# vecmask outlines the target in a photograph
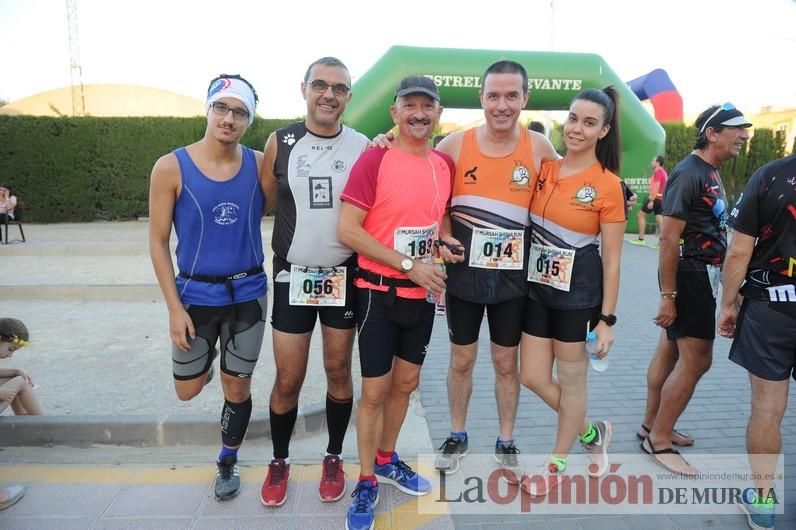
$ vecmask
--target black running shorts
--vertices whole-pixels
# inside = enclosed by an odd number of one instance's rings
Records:
[[[449,336],[452,343],[459,345],[468,345],[478,341],[480,328],[485,309],[487,314],[491,342],[504,347],[515,347],[519,344],[522,328],[523,319],[528,298],[524,296],[493,304],[476,303],[463,300],[451,294],[446,294],[446,310]]]
[[[536,337],[552,339],[568,343],[584,342],[586,340],[587,326],[589,330],[593,330],[598,323],[601,307],[586,309],[553,309],[533,299],[529,298],[524,321],[523,332]]]
[[[266,296],[259,299],[235,304],[233,309],[233,305],[215,306],[185,305],[186,309],[192,320],[196,333],[196,339],[189,339],[191,347],[189,351],[185,352],[172,345],[172,355],[173,375],[175,380],[189,380],[203,375],[210,367],[214,359],[213,354],[216,344],[220,339],[221,369],[226,374],[242,378],[250,377],[256,365],[262,345],[267,313]]]
[[[393,307],[387,307],[385,300],[387,293],[364,288],[357,288],[357,311],[358,343],[362,377],[378,377],[391,372],[394,356],[419,366],[423,364],[431,336],[434,320],[435,305],[428,302],[424,299],[411,299],[396,297]]]
[[[654,212],[655,215],[662,215],[662,199],[654,199],[652,209],[648,209],[648,202],[645,202],[642,204],[641,211],[648,214]]]
[[[356,323],[355,318],[356,293],[353,284],[352,268],[346,278],[346,298],[344,306],[290,306],[289,301],[289,282],[274,282],[273,291],[274,295],[271,322],[273,329],[287,333],[299,334],[313,331],[318,316],[322,325],[338,329],[353,329]]]
[[[757,377],[771,381],[782,381],[791,376],[796,377],[796,319],[768,306],[770,302],[745,298],[740,311],[736,325],[735,336],[729,354],[729,358]]]
[[[672,341],[685,337],[692,337],[711,341],[715,339],[716,311],[716,301],[705,265],[701,264],[701,271],[698,264],[693,269],[694,261],[680,260],[676,280],[677,295],[675,302],[677,314],[673,323],[666,329],[667,339]]]

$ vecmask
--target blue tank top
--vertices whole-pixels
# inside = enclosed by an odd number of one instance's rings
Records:
[[[264,206],[264,196],[260,185],[255,155],[249,148],[242,146],[243,162],[237,174],[229,180],[221,182],[210,179],[200,171],[184,148],[175,149],[181,172],[182,188],[174,210],[173,220],[178,240],[176,251],[178,270],[190,276],[231,276],[263,265],[264,255],[260,225]],[[225,283],[209,283],[177,276],[176,283],[181,301],[186,304],[218,306],[231,304],[231,295]],[[266,295],[267,279],[264,272],[247,276],[233,281],[235,304],[254,300]]]

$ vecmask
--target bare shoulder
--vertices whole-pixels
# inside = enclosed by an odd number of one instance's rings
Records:
[[[447,135],[439,144],[436,149],[441,152],[449,156],[454,160],[458,159],[464,134],[464,131],[456,131]]]
[[[175,154],[173,153],[169,153],[162,156],[156,161],[152,170],[151,177],[152,180],[164,181],[168,181],[172,179],[179,179],[180,173],[179,163]]]
[[[252,150],[253,154],[254,153],[258,170],[258,174],[262,166],[264,158],[264,155],[262,151],[256,150]]]

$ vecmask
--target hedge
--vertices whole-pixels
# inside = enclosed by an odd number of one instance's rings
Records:
[[[206,126],[205,117],[187,118],[145,117],[125,118],[59,118],[0,115],[0,182],[9,184],[24,206],[24,217],[27,221],[44,222],[81,222],[99,219],[110,220],[133,219],[147,214],[149,176],[154,162],[161,156],[180,146],[195,142],[203,136]],[[262,151],[266,139],[271,131],[295,120],[266,120],[257,118],[242,139],[242,144]]]
[[[80,222],[102,219],[110,220],[131,219],[147,215],[148,180],[151,169],[156,159],[178,147],[194,142],[203,136],[206,125],[205,117],[186,118],[137,117],[133,118],[59,118],[0,115],[0,182],[11,186],[24,205],[25,220],[40,222]],[[728,198],[731,204],[740,193],[751,174],[760,166],[785,154],[785,138],[781,131],[759,128],[738,157],[729,161],[720,169]],[[669,171],[692,150],[695,136],[694,129],[681,123],[666,123],[666,164]],[[295,120],[266,120],[257,117],[241,142],[260,151],[271,131]]]

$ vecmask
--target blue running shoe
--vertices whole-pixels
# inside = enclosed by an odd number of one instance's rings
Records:
[[[737,506],[746,514],[748,524],[750,529],[754,530],[773,529],[775,520],[774,505],[770,504],[754,503],[754,494],[750,496],[753,497],[751,503],[745,494],[741,499],[741,503]]]
[[[359,481],[351,496],[354,499],[348,511],[346,519],[346,530],[373,530],[375,521],[375,508],[378,503],[378,484],[374,485],[369,481]]]
[[[401,491],[410,495],[419,496],[428,494],[431,490],[431,486],[430,482],[416,473],[404,462],[400,460],[397,453],[393,453],[391,462],[382,466],[375,464],[375,474],[379,482],[394,485]]]

